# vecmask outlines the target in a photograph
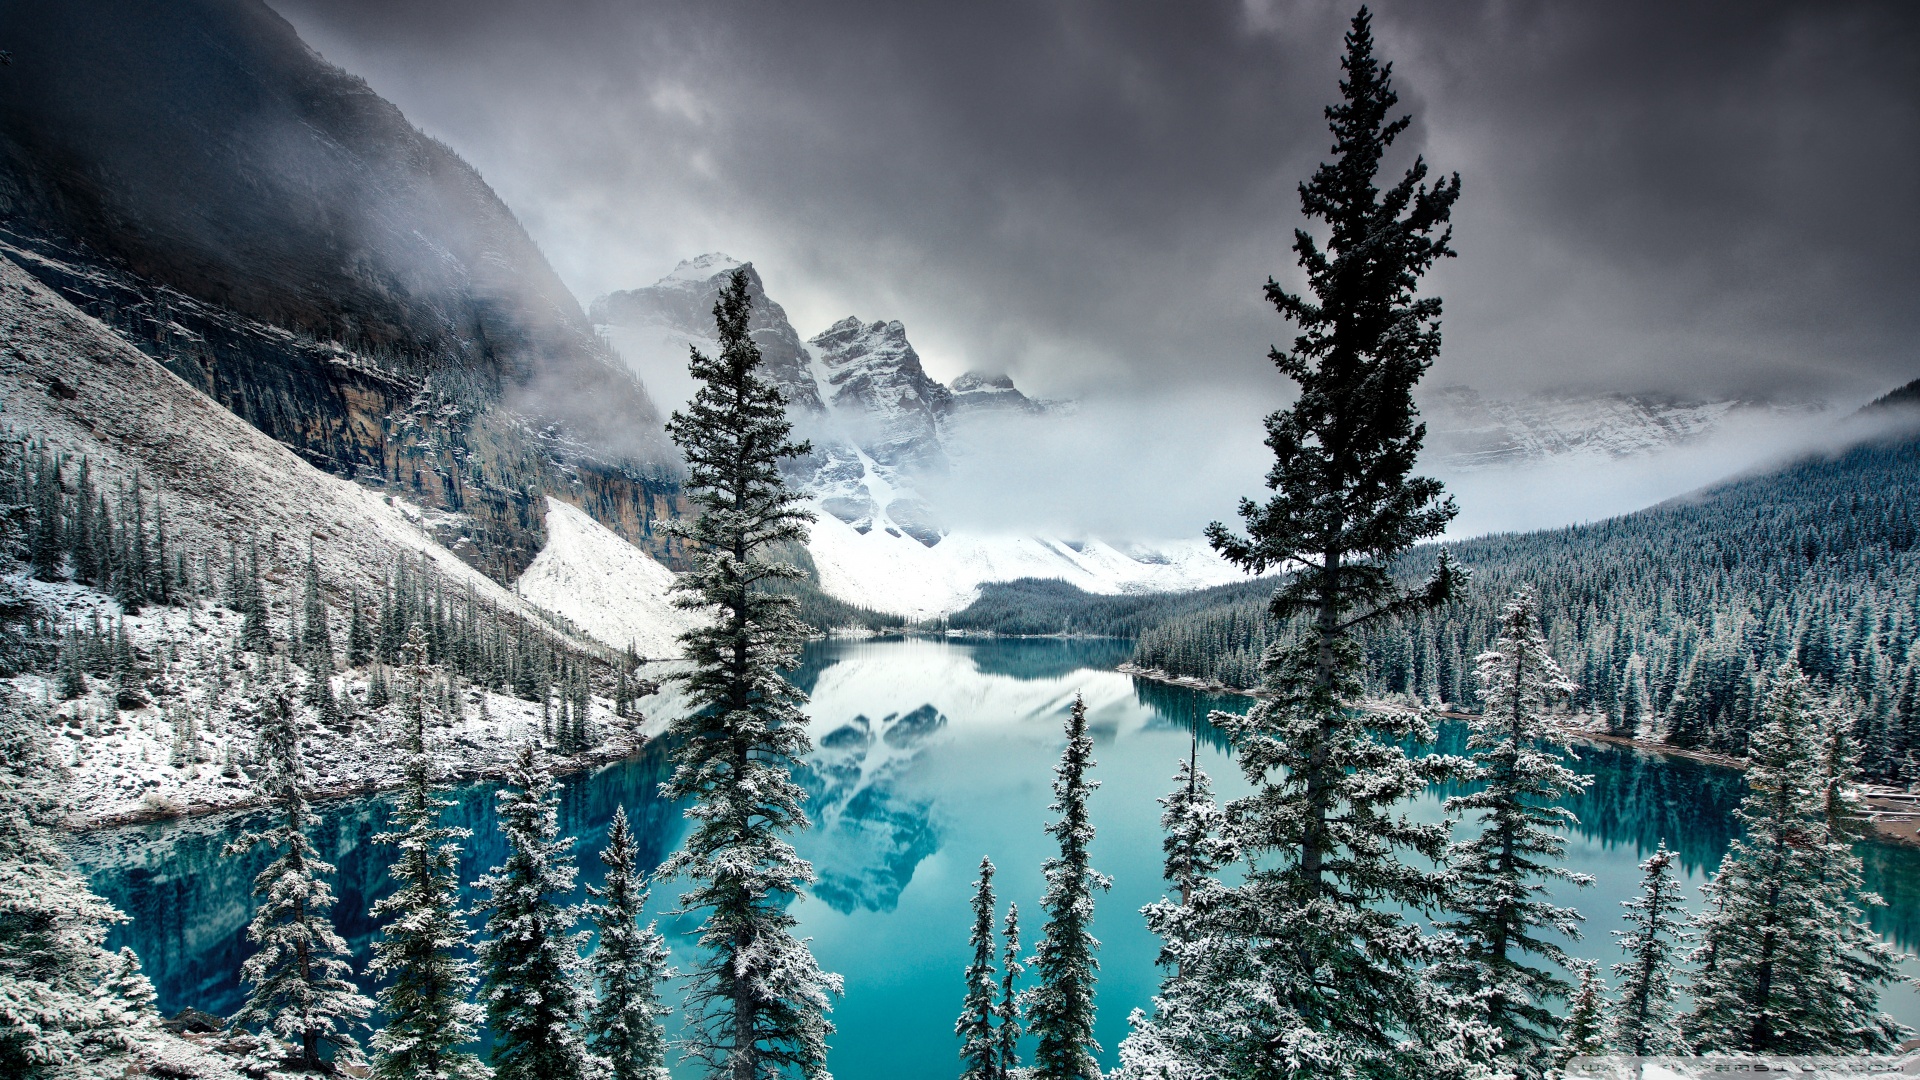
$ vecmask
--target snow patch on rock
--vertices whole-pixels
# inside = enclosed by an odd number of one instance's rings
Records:
[[[678,635],[700,622],[696,614],[674,607],[668,593],[675,576],[670,570],[583,512],[568,504],[548,497],[546,514],[547,544],[516,583],[520,596],[571,621],[576,627],[616,649],[631,647],[646,658],[679,656]]]

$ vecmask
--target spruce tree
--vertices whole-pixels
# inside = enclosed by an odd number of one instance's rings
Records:
[[[458,900],[460,851],[471,830],[442,824],[443,811],[454,803],[436,793],[443,767],[428,740],[426,647],[423,630],[416,624],[409,633],[404,652],[411,674],[405,722],[406,739],[402,789],[395,798],[393,830],[376,836],[376,842],[396,846],[398,854],[389,872],[400,888],[374,906],[372,915],[389,919],[374,946],[370,971],[388,981],[376,997],[386,1025],[373,1038],[375,1080],[486,1080],[492,1072],[462,1045],[474,1040],[483,1011],[467,999],[476,982],[467,953],[471,936]]]
[[[690,371],[700,386],[686,410],[675,412],[666,427],[687,458],[687,490],[698,515],[676,526],[692,551],[693,569],[675,583],[677,605],[713,618],[679,637],[691,669],[680,676],[691,708],[668,728],[675,770],[661,790],[664,798],[688,802],[693,827],[661,872],[690,881],[677,912],[697,916],[702,957],[685,995],[689,1053],[717,1077],[750,1080],[793,1069],[809,1077],[824,1075],[831,1001],[842,990],[840,977],[821,971],[805,942],[795,937],[789,904],[814,877],[812,866],[796,854],[785,835],[806,827],[805,792],[792,778],[792,769],[811,748],[801,707],[806,697],[780,673],[796,664],[805,633],[793,598],[770,587],[802,575],[797,566],[772,560],[770,547],[804,541],[810,515],[782,478],[778,462],[809,450],[791,439],[782,393],[759,372],[761,357],[749,330],[748,277],[743,269],[731,276],[714,308],[721,350],[713,359],[692,349]]]
[[[372,661],[373,641],[356,587],[350,596],[347,663],[350,668],[359,668]]]
[[[1606,1039],[1619,1053],[1642,1056],[1684,1052],[1684,1045],[1678,1036],[1674,978],[1675,954],[1690,936],[1683,931],[1685,912],[1679,883],[1672,869],[1676,856],[1663,844],[1640,867],[1644,875],[1640,894],[1624,902],[1629,930],[1613,932],[1628,960],[1613,965],[1612,972],[1621,981],[1619,999],[1611,1013]]]
[[[1262,504],[1243,499],[1244,538],[1215,522],[1208,537],[1224,558],[1251,572],[1288,571],[1268,606],[1274,620],[1302,620],[1297,641],[1269,649],[1261,665],[1262,697],[1246,716],[1215,712],[1256,792],[1227,808],[1244,872],[1212,918],[1243,948],[1215,998],[1238,1011],[1233,1022],[1201,1025],[1220,1034],[1205,1060],[1224,1075],[1278,1077],[1433,1074],[1438,1066],[1413,1032],[1426,1022],[1418,968],[1435,946],[1405,913],[1433,907],[1439,879],[1404,860],[1440,861],[1448,838],[1444,826],[1416,822],[1399,807],[1424,791],[1432,774],[1404,753],[1402,742],[1432,738],[1424,721],[1411,713],[1369,714],[1359,709],[1364,661],[1355,632],[1378,620],[1432,609],[1452,598],[1461,576],[1444,556],[1427,584],[1407,592],[1395,582],[1395,561],[1416,542],[1439,534],[1456,511],[1437,481],[1411,475],[1426,430],[1417,421],[1411,390],[1438,354],[1440,300],[1415,295],[1420,280],[1436,259],[1450,254],[1447,222],[1459,189],[1457,177],[1430,185],[1421,159],[1384,193],[1375,184],[1381,158],[1411,120],[1388,118],[1396,103],[1390,67],[1375,60],[1368,12],[1360,10],[1347,33],[1341,103],[1327,109],[1336,156],[1299,189],[1302,212],[1328,226],[1324,245],[1302,229],[1293,246],[1313,297],[1295,295],[1270,279],[1265,295],[1300,331],[1290,351],[1272,350],[1271,360],[1299,389],[1297,400],[1265,421],[1274,460],[1265,481],[1275,494]]]
[[[1000,996],[995,1008],[996,1027],[996,1059],[995,1080],[1010,1080],[1019,1068],[1018,1043],[1024,1032],[1024,1022],[1018,985],[1025,968],[1020,959],[1020,937],[1017,904],[1010,903],[1003,927],[1003,946]]]
[[[623,806],[617,807],[601,859],[608,869],[603,888],[589,890],[598,902],[587,908],[596,930],[597,946],[590,959],[590,973],[597,996],[589,1012],[586,1026],[589,1049],[605,1064],[608,1080],[669,1080],[665,1059],[667,1044],[662,1022],[669,1013],[661,998],[662,983],[678,974],[667,966],[668,955],[664,940],[654,925],[640,926],[648,892],[639,865],[639,854]]]
[[[128,959],[103,949],[109,926],[126,918],[93,891],[74,869],[56,837],[65,810],[60,795],[64,772],[47,743],[45,720],[12,695],[0,697],[0,1076],[33,1078],[106,1063],[104,1059],[134,1045],[144,1002],[122,995],[131,990],[136,998],[145,979],[127,971]]]
[[[1576,977],[1575,987],[1568,1001],[1568,1013],[1561,1030],[1562,1040],[1557,1062],[1562,1065],[1572,1058],[1594,1056],[1605,1053],[1608,1045],[1603,1033],[1606,1025],[1606,1002],[1605,987],[1597,971],[1597,964],[1589,960],[1572,960],[1570,966]]]
[[[225,855],[242,855],[264,845],[277,855],[255,878],[252,894],[261,899],[246,933],[258,950],[242,964],[241,978],[250,988],[245,1005],[229,1021],[235,1028],[257,1028],[292,1045],[292,1054],[281,1057],[263,1043],[264,1064],[275,1066],[288,1059],[309,1072],[329,1069],[321,1048],[330,1048],[334,1065],[357,1064],[362,1059],[351,1029],[370,1014],[372,1007],[350,980],[349,948],[330,922],[334,896],[326,879],[335,869],[319,858],[307,836],[309,810],[305,795],[306,771],[300,754],[301,725],[285,685],[270,687],[259,716],[255,756],[264,768],[257,786],[280,820],[266,833],[247,833],[225,846]]]
[[[582,1080],[587,1074],[587,1059],[579,1028],[585,1011],[577,980],[582,964],[573,930],[578,911],[562,904],[574,889],[575,869],[570,855],[571,837],[560,837],[552,774],[531,742],[520,749],[508,771],[506,785],[498,792],[499,822],[508,844],[507,860],[477,882],[489,895],[478,907],[488,915],[478,954],[493,1046],[492,1063],[496,1080]]]
[[[997,983],[995,968],[995,923],[996,905],[992,883],[995,868],[989,858],[983,857],[972,903],[974,918],[970,939],[973,956],[965,971],[966,990],[961,1013],[955,1025],[955,1033],[962,1041],[960,1056],[965,1063],[962,1080],[997,1080],[999,1060],[994,1028]]]
[[[334,650],[328,620],[328,612],[320,593],[318,568],[311,540],[303,579],[301,623],[300,633],[297,644],[301,661],[311,672],[331,674],[334,667]]]
[[[1681,1026],[1695,1052],[1810,1054],[1879,1052],[1896,1047],[1906,1030],[1877,1010],[1878,990],[1896,978],[1892,949],[1860,927],[1859,862],[1846,839],[1831,832],[1820,748],[1825,725],[1836,721],[1824,713],[1806,676],[1790,663],[1776,672],[1748,758],[1748,793],[1736,814],[1744,828],[1706,888],[1711,910],[1697,920],[1701,940],[1692,957],[1698,968],[1689,992],[1695,1004]]]
[[[1540,631],[1532,592],[1524,590],[1504,609],[1497,647],[1478,656],[1476,667],[1483,712],[1468,720],[1471,763],[1459,777],[1483,788],[1445,800],[1446,812],[1477,817],[1478,835],[1453,844],[1447,857],[1453,880],[1449,889],[1450,918],[1441,923],[1458,952],[1437,966],[1436,976],[1463,998],[1470,998],[1504,1043],[1503,1059],[1522,1076],[1544,1075],[1559,1041],[1552,1001],[1565,997],[1571,986],[1553,970],[1569,963],[1565,950],[1542,930],[1577,939],[1580,913],[1544,900],[1548,880],[1587,885],[1592,879],[1564,868],[1565,828],[1574,815],[1558,804],[1592,782],[1567,768],[1556,753],[1567,741],[1547,715],[1550,707],[1574,689],[1550,654]]]
[[[1110,879],[1091,868],[1088,850],[1094,834],[1087,807],[1088,796],[1100,785],[1085,775],[1095,765],[1083,698],[1077,694],[1066,723],[1067,745],[1055,770],[1052,810],[1062,816],[1047,829],[1060,845],[1060,854],[1045,862],[1046,887],[1041,903],[1048,916],[1030,966],[1039,984],[1028,993],[1028,1032],[1038,1038],[1033,1075],[1040,1080],[1099,1080],[1101,1073],[1094,1055],[1100,1049],[1093,1035],[1098,942],[1091,934],[1094,892],[1110,888]]]
[[[1217,1021],[1211,997],[1219,973],[1212,963],[1219,952],[1206,928],[1206,916],[1221,899],[1216,872],[1233,858],[1231,849],[1219,833],[1224,820],[1213,798],[1210,779],[1197,765],[1197,731],[1187,761],[1179,763],[1173,791],[1162,798],[1163,876],[1179,900],[1165,899],[1142,908],[1149,929],[1163,940],[1157,963],[1166,970],[1151,1016],[1137,1009],[1130,1017],[1130,1032],[1119,1047],[1122,1080],[1155,1080],[1192,1074],[1182,1061],[1205,1058],[1207,1041],[1217,1034],[1204,1026]]]

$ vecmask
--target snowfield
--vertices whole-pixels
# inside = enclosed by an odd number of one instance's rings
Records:
[[[1076,543],[1038,536],[984,536],[955,531],[930,548],[910,537],[875,528],[864,534],[823,511],[812,527],[809,547],[824,591],[847,602],[916,619],[930,618],[962,609],[976,598],[983,584],[1026,577],[1060,579],[1094,594],[1186,591],[1244,580],[1244,573],[1216,556],[1202,539],[1158,544],[1139,559],[1099,539]]]
[[[517,592],[526,599],[571,621],[576,627],[615,649],[633,648],[642,658],[677,657],[680,653],[677,637],[700,622],[697,614],[674,607],[668,592],[676,576],[659,562],[577,508],[549,497],[546,515],[547,543],[517,582]]]

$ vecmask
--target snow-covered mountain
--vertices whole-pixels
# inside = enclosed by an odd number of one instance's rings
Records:
[[[867,607],[923,618],[965,606],[982,583],[1025,576],[1061,578],[1098,593],[1191,589],[1236,580],[1241,575],[1196,541],[1122,548],[1090,539],[980,535],[951,522],[931,493],[957,457],[966,453],[970,425],[984,418],[1041,417],[1060,410],[1060,404],[1029,398],[1006,376],[972,370],[945,384],[928,375],[901,322],[844,319],[803,341],[750,263],[711,253],[682,263],[653,286],[601,296],[589,308],[590,321],[649,382],[660,383],[670,364],[684,370],[687,347],[714,349],[711,312],[720,288],[735,269],[746,267],[753,305],[752,330],[770,377],[786,392],[797,435],[812,442],[814,454],[791,465],[790,477],[822,510],[810,547],[824,589],[838,598]]]
[[[1422,405],[1430,429],[1429,446],[1440,464],[1454,471],[1515,467],[1576,456],[1610,459],[1635,456],[1705,439],[1742,422],[1791,422],[1823,413],[1828,407],[1818,403],[1782,403],[1741,399],[1705,400],[1630,394],[1540,393],[1510,398],[1490,397],[1470,387],[1456,385],[1439,388]]]

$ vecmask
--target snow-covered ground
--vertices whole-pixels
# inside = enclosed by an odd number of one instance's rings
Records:
[[[1193,590],[1245,579],[1245,575],[1212,552],[1203,539],[1160,544],[1137,558],[1101,540],[1070,543],[1039,536],[987,536],[955,531],[930,548],[910,537],[875,528],[863,534],[829,514],[821,513],[812,528],[809,550],[819,572],[821,588],[837,598],[869,608],[924,619],[959,610],[971,602],[985,583],[1028,577],[1058,579],[1097,594]]]
[[[668,593],[675,576],[666,567],[579,509],[549,497],[546,518],[547,543],[517,582],[517,591],[524,598],[571,621],[576,627],[617,650],[631,647],[643,657],[679,656],[678,635],[698,622],[696,614],[674,607]]]
[[[53,675],[24,675],[5,681],[19,698],[46,711],[55,754],[69,766],[70,825],[83,827],[136,817],[242,806],[255,800],[250,774],[256,732],[253,720],[263,686],[275,676],[289,680],[297,693],[309,677],[283,657],[260,657],[240,649],[241,616],[204,600],[178,607],[152,607],[123,621],[140,664],[139,692],[147,699],[140,707],[121,708],[112,679],[88,676],[88,692],[72,700],[59,700]],[[315,789],[322,792],[382,789],[399,781],[400,707],[366,708],[371,670],[361,669],[333,675],[333,690],[350,722],[337,730],[312,725],[303,746]],[[438,727],[433,735],[453,776],[501,773],[520,744],[539,735],[543,723],[540,704],[463,685],[458,688],[459,716]],[[37,582],[16,571],[8,580],[59,625],[111,629],[121,612],[113,600],[80,585]],[[641,718],[620,718],[607,698],[595,698],[590,720],[597,740],[594,759],[630,752],[637,739],[659,734],[677,706],[674,694],[665,693],[640,700]],[[397,695],[406,683],[403,674],[387,669],[388,684]],[[661,669],[652,664],[643,673],[657,679]]]

